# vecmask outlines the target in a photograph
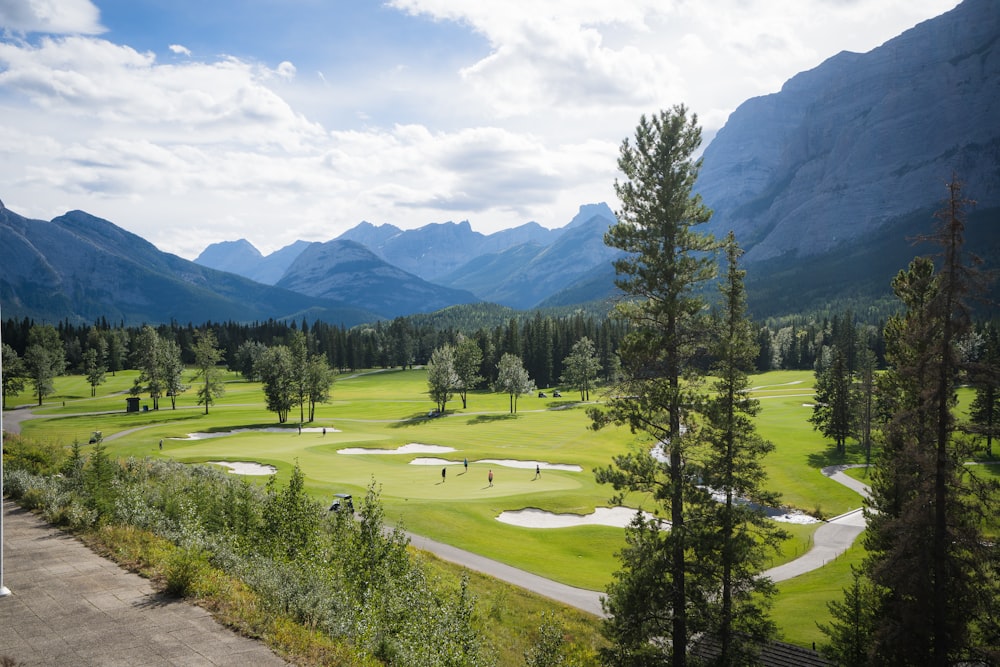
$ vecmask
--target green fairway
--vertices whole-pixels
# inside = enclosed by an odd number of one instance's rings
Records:
[[[547,529],[509,525],[496,520],[502,511],[535,508],[554,513],[585,515],[606,504],[614,489],[596,484],[593,469],[608,465],[614,455],[643,445],[624,427],[594,431],[576,393],[565,390],[566,399],[520,397],[517,414],[510,414],[508,395],[479,392],[470,393],[466,410],[454,399],[443,417],[431,418],[424,370],[392,370],[341,376],[334,386],[331,402],[317,407],[316,420],[299,433],[297,409],[280,431],[230,431],[278,427],[276,415],[265,410],[260,385],[229,376],[225,395],[205,415],[193,388],[178,397],[176,411],[162,398],[159,410],[124,413],[126,392],[135,373],[119,373],[90,398],[90,390],[80,377],[59,378],[55,395],[23,427],[24,434],[68,444],[76,439],[85,444],[93,431],[102,431],[108,448],[115,456],[168,457],[185,462],[244,461],[273,465],[284,482],[296,461],[305,475],[307,489],[325,503],[337,492],[361,496],[372,479],[380,486],[387,519],[417,533],[571,585],[602,591],[618,566],[614,555],[624,544],[623,529],[598,525]],[[831,516],[860,506],[860,496],[820,474],[820,467],[842,462],[806,420],[811,412],[813,374],[805,372],[773,372],[753,378],[754,395],[762,400],[759,431],[777,446],[766,462],[772,486],[790,506]],[[775,559],[774,566],[807,551],[815,525],[790,527],[793,537]],[[578,470],[543,469],[536,480],[534,463],[512,468],[512,461],[578,466]],[[383,453],[407,445],[428,445],[453,451]],[[636,496],[625,498],[628,506],[656,511],[651,498]],[[10,405],[32,403],[30,394],[12,398]],[[341,450],[362,448],[383,451],[347,454]],[[791,641],[805,641],[793,632],[786,633]],[[492,488],[486,476],[489,470],[495,475]],[[263,484],[267,476],[251,477]]]

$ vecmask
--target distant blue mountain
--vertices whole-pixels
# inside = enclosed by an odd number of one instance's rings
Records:
[[[170,322],[247,321],[274,319],[320,319],[349,326],[374,319],[374,313],[337,300],[316,298],[251,281],[240,276],[202,266],[161,251],[143,239],[107,221],[81,211],[72,211],[49,221],[27,219],[0,205],[0,289],[4,318],[29,318],[50,322],[66,320],[76,323],[89,323],[103,317],[109,321],[130,324]]]

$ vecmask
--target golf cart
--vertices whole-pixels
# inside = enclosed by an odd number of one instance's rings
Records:
[[[354,508],[351,494],[339,493],[334,495],[334,499],[328,511],[333,511],[338,512],[342,510],[353,512]]]

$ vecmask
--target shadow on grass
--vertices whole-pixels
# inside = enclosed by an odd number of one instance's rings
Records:
[[[249,430],[282,429],[291,432],[297,432],[298,426],[297,422],[293,423],[286,422],[284,424],[276,422],[269,422],[267,423],[242,424],[206,427],[202,432],[209,433],[231,432],[237,430]]]
[[[472,425],[497,422],[502,421],[514,420],[519,418],[518,413],[505,413],[501,414],[478,415],[468,420],[467,424]]]
[[[443,417],[448,416],[448,413],[438,414],[432,417],[427,412],[419,412],[389,424],[389,428],[405,428],[418,426],[432,422]]]
[[[128,428],[133,428],[142,426],[165,425],[174,422],[194,421],[203,417],[203,413],[179,412],[162,408],[158,411],[151,410],[137,413],[120,412],[122,419],[115,424]],[[100,416],[112,415],[117,413],[106,413]],[[68,419],[74,415],[67,415]]]
[[[858,444],[848,444],[845,453],[838,452],[835,443],[827,443],[825,449],[817,452],[812,452],[807,455],[807,460],[809,465],[814,468],[820,469],[825,467],[835,465],[854,464],[865,463],[865,458],[864,453]]]

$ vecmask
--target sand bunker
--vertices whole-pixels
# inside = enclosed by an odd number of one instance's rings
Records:
[[[573,472],[582,472],[582,467],[578,465],[568,464],[549,463],[540,461],[526,460],[496,459],[484,459],[476,462],[507,467],[525,469],[533,469],[537,466],[543,470],[557,470]]]
[[[542,470],[557,470],[575,472],[582,472],[582,466],[567,464],[557,464],[531,460],[487,459],[473,461],[469,464],[488,464],[496,466],[533,470],[537,467]],[[418,457],[409,462],[413,465],[463,465],[465,461],[457,461],[438,458]]]
[[[270,475],[274,474],[278,471],[274,466],[256,463],[257,462],[237,462],[215,461],[209,461],[208,463],[219,465],[228,468],[231,474],[248,475]]]
[[[407,454],[422,453],[445,453],[457,451],[454,448],[434,445],[428,445],[416,443],[410,443],[394,449],[374,448],[347,448],[338,450],[337,454],[356,455],[368,454],[387,455]]]
[[[591,514],[586,515],[572,514],[556,514],[533,508],[514,511],[504,511],[496,519],[501,522],[519,527],[547,529],[573,527],[589,525],[599,525],[624,528],[634,519],[637,510],[626,507],[599,507]],[[648,519],[655,518],[651,513],[643,512],[644,517]]]
[[[409,461],[409,465],[435,466],[441,466],[456,465],[460,466],[464,465],[464,461],[459,460],[457,461],[438,458],[426,457],[419,457]]]
[[[184,437],[172,437],[166,439],[173,440],[180,440],[184,441],[208,439],[212,438],[225,437],[240,433],[254,432],[255,433],[298,433],[298,428],[292,427],[240,428],[227,431],[189,433]],[[322,427],[303,427],[300,432],[322,433],[325,429]],[[331,433],[339,432],[339,430],[331,427],[326,427],[325,431]]]
[[[588,515],[568,514],[557,514],[533,508],[513,511],[504,511],[496,518],[500,522],[521,527],[547,529],[572,527],[588,525],[599,525],[624,528],[632,521],[636,513],[635,509],[624,507],[612,507],[610,508],[596,508],[594,513]],[[815,523],[819,521],[813,517],[802,513],[788,513],[769,517],[776,521],[803,524]],[[651,513],[642,512],[647,520],[655,518]],[[669,521],[662,521],[664,529],[669,528]]]
[[[809,524],[821,522],[820,520],[810,515],[800,512],[790,512],[782,514],[769,516],[770,519],[780,522],[784,522],[796,524]]]

